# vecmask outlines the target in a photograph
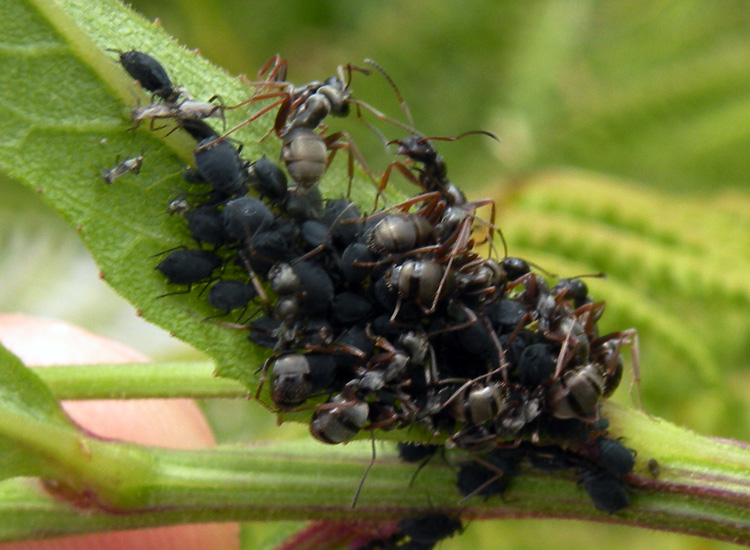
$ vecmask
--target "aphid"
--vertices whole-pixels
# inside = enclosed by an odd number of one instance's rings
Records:
[[[271,202],[281,201],[286,197],[288,188],[286,175],[277,165],[263,156],[248,167],[247,172],[249,184],[258,190],[261,195],[267,197]]]
[[[420,462],[433,456],[442,447],[439,445],[414,443],[406,442],[398,442],[397,445],[399,456],[404,462],[413,463]]]
[[[221,214],[217,208],[213,206],[200,206],[184,214],[188,225],[188,229],[195,240],[199,243],[206,243],[218,246],[224,244],[227,240],[228,236],[223,226]]]
[[[291,261],[297,254],[296,249],[291,249],[288,241],[283,233],[277,230],[273,226],[267,230],[262,231],[244,240],[246,248],[240,252],[241,266],[249,266],[249,270],[263,277],[267,277],[268,273],[272,266],[280,261]],[[333,297],[333,289],[331,285],[329,305]],[[324,278],[330,279],[323,270]]]
[[[372,268],[367,265],[375,259],[374,255],[365,243],[356,242],[349,245],[344,251],[342,255],[342,269],[344,277],[349,283],[354,284],[361,283],[371,275]]]
[[[610,514],[615,513],[625,508],[629,505],[629,495],[624,483],[608,472],[598,467],[593,467],[584,471],[580,481],[583,485],[585,490],[597,509]]]
[[[525,317],[527,311],[524,305],[515,300],[505,298],[491,304],[484,308],[483,313],[499,334],[507,334],[513,332],[519,325]]]
[[[240,158],[237,150],[229,141],[219,141],[214,137],[208,137],[200,142],[194,153],[196,169],[205,182],[212,186],[215,190],[228,196],[243,194],[245,189],[244,180],[244,163]]]
[[[660,468],[659,464],[657,460],[653,458],[648,460],[647,465],[649,471],[654,478],[658,478],[660,474]]]
[[[307,220],[301,224],[301,239],[308,246],[307,250],[319,252],[326,244],[329,233],[329,229],[322,221],[314,220]]]
[[[486,458],[474,457],[474,460],[462,464],[458,472],[457,486],[462,495],[467,499],[477,495],[487,498],[496,495],[502,495],[507,489],[515,473],[517,465],[523,457],[523,451],[519,449],[493,449]]]
[[[248,303],[258,295],[258,293],[254,286],[238,280],[225,279],[217,282],[210,289],[206,300],[215,308],[226,313],[230,311],[247,307]]]
[[[139,174],[143,159],[143,154],[141,154],[123,161],[112,168],[102,173],[102,176],[107,184],[112,184],[117,179],[126,174],[130,173]]]
[[[222,263],[221,259],[213,253],[201,250],[188,249],[184,250],[178,250],[169,254],[166,258],[159,263],[156,268],[167,278],[169,283],[173,284],[190,286],[191,284],[206,280]]]
[[[359,210],[356,204],[344,199],[335,199],[327,201],[322,217],[322,221],[330,231],[330,237],[333,241],[334,245],[340,250],[353,243],[357,242],[362,232],[362,224]]]
[[[463,528],[461,521],[457,517],[452,517],[440,512],[433,512],[427,514],[406,518],[399,522],[398,526],[402,533],[406,536],[414,543],[430,547],[442,540],[451,537],[458,532],[462,532]]]
[[[181,196],[174,199],[168,204],[167,211],[168,215],[181,214],[185,214],[190,211],[190,205],[184,197]]]
[[[360,293],[344,291],[338,294],[334,298],[332,308],[332,316],[334,321],[340,325],[344,326],[348,326],[370,318],[373,311],[373,303],[365,296]]]
[[[633,469],[635,462],[635,452],[625,446],[617,440],[600,436],[595,440],[594,445],[596,450],[595,459],[598,464],[608,472],[616,476],[622,476],[630,473]]]
[[[322,196],[317,186],[309,189],[297,189],[287,195],[283,208],[290,217],[305,220],[321,219],[324,207]]]
[[[119,55],[119,60],[123,67],[134,80],[138,81],[143,88],[169,102],[174,102],[179,96],[182,90],[174,88],[170,79],[164,67],[154,58],[144,53],[134,50],[124,52],[114,49],[107,49]]]
[[[275,220],[275,216],[264,202],[256,198],[245,196],[230,201],[225,204],[222,214],[222,221],[224,229],[228,236],[241,242],[252,239],[255,235],[270,228]]]
[[[160,119],[173,119],[180,125],[187,121],[199,121],[210,118],[218,118],[224,120],[224,112],[222,106],[210,102],[205,102],[193,100],[185,100],[178,103],[157,103],[142,107],[141,106],[135,107],[131,113],[131,119],[136,125],[145,120],[150,120],[153,128],[153,121]]]
[[[191,135],[199,143],[210,138],[217,139],[219,136],[213,128],[202,120],[183,119],[180,124],[180,127]]]
[[[488,321],[487,322],[482,314],[478,317],[472,313],[473,319],[464,321],[461,325],[451,327],[451,330],[455,332],[456,337],[462,351],[464,351],[487,360],[493,370],[499,368],[502,362],[504,355],[499,342]],[[467,310],[465,309],[462,316],[464,318]],[[457,328],[463,325],[465,328]]]
[[[521,384],[530,389],[535,388],[551,377],[555,371],[555,362],[546,344],[540,343],[528,346],[524,349],[519,361],[519,376]]]

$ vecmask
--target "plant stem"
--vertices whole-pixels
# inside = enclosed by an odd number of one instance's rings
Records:
[[[198,398],[245,397],[248,390],[235,380],[213,377],[214,364],[208,361],[177,362],[83,365],[44,367],[36,367],[32,369],[50,388],[57,399],[62,400],[110,399],[156,398]]]
[[[352,496],[371,457],[369,443],[330,447],[309,440],[252,447],[221,447],[198,451],[181,451],[141,447],[76,435],[77,447],[65,436],[53,439],[30,430],[25,441],[55,460],[64,480],[48,484],[62,500],[51,500],[40,485],[22,479],[0,483],[0,540],[7,540],[149,526],[208,521],[322,519],[387,521],[438,508],[468,518],[549,517],[603,521],[674,531],[750,544],[750,449],[743,444],[704,437],[630,409],[608,404],[605,411],[616,432],[628,433],[627,444],[638,450],[637,468],[627,478],[632,489],[631,506],[613,516],[597,511],[577,482],[580,472],[569,471],[552,475],[524,466],[505,497],[484,501],[474,498],[463,504],[455,485],[455,469],[437,458],[421,471],[411,490],[408,485],[416,466],[400,462],[394,452],[381,451],[360,495],[356,509],[351,509]],[[650,458],[657,458],[662,473],[655,479],[645,465]],[[446,459],[453,463],[471,458],[465,452],[451,451]],[[8,433],[6,418],[0,416],[0,428]]]

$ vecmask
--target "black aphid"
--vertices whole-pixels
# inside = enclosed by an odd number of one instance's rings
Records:
[[[462,531],[462,523],[458,518],[449,516],[445,514],[437,512],[406,518],[399,523],[399,529],[414,542],[421,544],[434,544],[457,533]]]
[[[167,101],[172,102],[176,100],[180,92],[174,88],[170,79],[164,67],[154,58],[144,53],[134,50],[123,52],[116,50],[107,50],[118,53],[120,62],[124,68],[133,79],[138,81],[143,88]]]
[[[257,189],[261,196],[267,197],[271,202],[281,201],[286,197],[288,189],[287,178],[282,169],[264,156],[250,165],[247,172],[250,185]]]
[[[415,463],[431,457],[440,449],[441,445],[424,444],[405,442],[399,442],[397,445],[399,456],[404,462]]]
[[[626,475],[632,471],[635,463],[635,451],[624,446],[619,440],[603,437],[598,437],[594,442],[596,450],[596,460],[599,465],[610,473],[616,476]]]
[[[479,462],[471,461],[462,464],[459,471],[457,482],[457,486],[462,495],[469,497],[477,495],[487,498],[496,495],[502,495],[507,489],[515,473],[517,464],[523,456],[523,452],[518,449],[511,449],[505,450],[495,449],[483,460],[484,464]]]
[[[221,214],[217,207],[211,206],[200,206],[186,213],[185,217],[188,223],[188,229],[195,240],[199,243],[205,243],[215,245],[223,245],[227,240],[228,236],[222,223]]]
[[[237,309],[245,308],[251,300],[257,296],[257,292],[254,286],[238,280],[222,280],[215,283],[208,292],[207,300],[212,306],[221,311],[226,312]]]
[[[523,385],[531,389],[535,388],[552,376],[555,370],[555,359],[550,352],[546,344],[541,343],[537,344],[533,344],[525,348],[521,355],[519,362],[520,380]]]
[[[210,252],[199,250],[188,249],[184,250],[179,250],[171,253],[157,265],[156,269],[160,271],[168,280],[171,284],[188,285],[206,280],[210,277],[214,270],[220,266],[222,262],[218,256]]]
[[[585,470],[580,481],[597,509],[611,514],[615,513],[629,505],[629,494],[623,482],[613,475],[606,471],[597,467]]]
[[[234,239],[241,241],[251,239],[257,234],[269,228],[273,223],[275,218],[272,212],[264,202],[258,199],[251,197],[243,197],[227,202],[224,208],[222,216],[223,225],[227,234]]]
[[[215,190],[228,196],[243,194],[245,189],[243,163],[237,150],[230,142],[225,140],[219,141],[212,136],[201,140],[195,151],[194,156],[197,171],[206,183],[212,186]]]

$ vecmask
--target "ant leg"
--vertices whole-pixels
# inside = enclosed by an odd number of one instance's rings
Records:
[[[223,131],[226,131],[226,121],[224,112],[226,108],[223,98],[221,96],[214,94],[206,103],[212,103],[218,100],[218,104],[212,109],[206,118],[211,118],[216,111],[220,113],[219,119],[220,117],[222,121]]]
[[[327,161],[325,168],[327,170],[332,161],[336,151],[339,149],[348,149],[348,181],[347,198],[349,198],[353,176],[354,169],[353,162],[355,158],[364,172],[373,182],[377,184],[377,180],[373,175],[362,154],[349,134],[345,132],[338,132],[327,136],[324,140],[325,145],[331,152]]]
[[[386,187],[391,173],[394,167],[408,180],[412,183],[420,187],[423,187],[419,180],[414,175],[401,161],[393,161],[386,169],[379,184],[374,205],[374,210],[377,210],[377,204],[379,199]]]
[[[488,222],[474,215],[474,219],[488,228],[490,245],[494,253],[494,233],[497,232],[503,245],[504,253],[504,257],[508,257],[508,245],[501,228],[495,224],[496,214],[496,204],[494,200],[490,199],[483,199],[465,205],[477,208],[489,205],[491,208],[490,221]]]
[[[567,351],[568,347],[571,337],[571,331],[568,331],[560,351],[556,365],[554,374],[552,379],[557,379],[562,371],[567,361],[564,361],[565,356],[567,355]]]
[[[417,477],[420,472],[431,460],[434,456],[434,453],[425,459],[421,461],[416,470],[410,479],[408,486],[408,489],[412,487]]]
[[[633,373],[633,379],[630,384],[629,393],[632,401],[636,402],[640,410],[644,411],[640,380],[640,370],[639,366],[640,362],[640,353],[638,333],[636,329],[628,329],[622,332],[622,337],[628,337],[630,338],[628,343],[631,345],[631,353]],[[633,390],[637,384],[637,401],[634,397]]]
[[[367,476],[369,473],[376,459],[376,448],[375,444],[374,431],[370,431],[371,439],[372,456],[370,461],[359,483],[354,495],[351,505],[352,511],[355,507]]]
[[[275,54],[261,67],[257,73],[257,79],[267,85],[271,83],[283,83],[286,81],[287,65],[287,59],[281,58],[279,54]],[[269,71],[267,75],[264,80],[263,76],[266,71]]]
[[[456,244],[452,248],[450,256],[434,298],[431,308],[425,313],[432,314],[437,309],[437,305],[446,280],[451,269],[453,262],[460,250],[463,250],[467,245],[470,240],[470,225],[462,222],[462,226],[459,230],[455,240]]]
[[[216,139],[211,141],[209,144],[198,148],[194,151],[200,152],[209,148],[224,140],[233,133],[256,120],[266,113],[279,106],[284,105],[288,100],[284,98],[274,102],[262,109],[246,120],[242,122],[228,131],[223,135]],[[236,106],[232,107],[225,107],[226,110],[238,107]]]
[[[310,258],[325,249],[326,246],[336,226],[341,220],[345,213],[356,206],[352,203],[349,203],[338,215],[330,226],[322,243],[303,255],[294,259],[293,265]]]
[[[471,459],[472,460],[484,468],[496,474],[483,483],[478,486],[474,490],[459,501],[459,504],[463,504],[473,497],[480,493],[485,489],[509,473],[498,468],[492,464],[476,456],[472,456]]]

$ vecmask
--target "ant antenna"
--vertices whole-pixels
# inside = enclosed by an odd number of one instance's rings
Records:
[[[406,116],[410,126],[414,128],[414,121],[409,109],[400,91],[388,73],[384,69],[384,68],[372,59],[366,58],[364,62],[372,66],[384,76],[394,91],[400,103],[400,105]]]
[[[422,143],[429,141],[456,141],[470,135],[484,135],[491,138],[496,141],[500,142],[500,139],[493,133],[488,131],[482,130],[472,130],[460,134],[456,136],[437,136],[423,137],[417,142]]]

